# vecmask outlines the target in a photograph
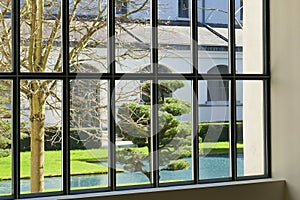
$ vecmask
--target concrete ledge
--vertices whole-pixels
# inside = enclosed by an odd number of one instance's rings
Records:
[[[171,200],[180,200],[184,199],[189,200],[228,200],[284,200],[285,184],[285,180],[264,179],[259,180],[243,181],[221,183],[180,186],[159,188],[119,191],[111,192],[95,193],[75,195],[40,198],[38,199],[73,199],[102,200],[155,200],[164,200],[162,199]]]

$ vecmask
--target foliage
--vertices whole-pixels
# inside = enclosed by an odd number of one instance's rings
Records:
[[[168,165],[167,169],[170,170],[181,170],[189,167],[189,162],[185,160],[174,160],[176,161],[171,161]]]
[[[174,116],[179,116],[185,113],[188,113],[190,108],[190,104],[189,103],[178,99],[172,98],[166,98],[165,101],[165,103],[161,105],[160,110],[162,111],[166,111],[168,113],[172,114]]]
[[[7,107],[6,105],[10,103],[9,100],[9,91],[5,81],[0,81],[0,134],[0,157],[5,157],[11,154],[9,149],[6,149],[11,143],[12,136],[11,131],[11,113]]]
[[[174,80],[170,81],[168,80],[161,80],[158,85],[159,101],[161,103],[163,103],[165,98],[166,97],[174,92],[179,89],[183,87],[184,87],[184,82],[179,80]],[[150,97],[151,83],[150,81],[146,81],[142,84],[141,85],[141,90],[143,98],[144,99],[142,99],[145,104],[150,104]]]
[[[202,141],[205,142],[222,142],[229,141],[230,134],[229,127],[229,122],[202,122],[198,124],[198,134]],[[236,126],[237,132],[237,142],[242,143],[243,143],[243,126],[242,122],[237,122]]]
[[[0,138],[0,149],[5,149],[10,143],[11,145],[11,123],[3,119],[0,119],[0,133],[1,131]]]
[[[184,82],[176,80],[177,81],[163,81],[158,85],[159,93],[158,123],[159,159],[160,170],[172,168],[174,170],[187,168],[190,164],[183,161],[175,162],[179,159],[186,156],[191,155],[191,123],[187,122],[181,121],[176,117],[190,112],[190,103],[171,97],[174,92],[184,86]],[[137,150],[129,149],[125,149],[117,151],[117,162],[123,165],[124,169],[131,171],[139,171],[145,174],[150,179],[150,170],[145,166],[150,163],[145,161],[150,160],[151,148],[151,116],[150,97],[150,91],[151,85],[148,80],[141,85],[141,93],[148,98],[142,98],[142,103],[131,102],[122,104],[118,110],[118,129],[126,140],[129,140],[141,147],[147,147],[147,154],[141,152]]]

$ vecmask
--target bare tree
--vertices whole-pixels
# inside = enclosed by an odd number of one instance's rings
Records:
[[[50,72],[56,73],[62,71],[62,53],[61,30],[62,26],[61,3],[57,0],[25,0],[20,2],[21,4],[20,16],[21,22],[21,42],[20,46],[21,62],[21,71],[37,73]],[[96,72],[107,71],[106,55],[96,51],[92,47],[101,47],[106,48],[107,5],[105,1],[99,0],[75,0],[70,3],[70,14],[69,18],[70,24],[70,70],[74,72]],[[59,110],[62,103],[61,96],[57,89],[61,83],[57,80],[22,80],[20,87],[23,102],[28,102],[30,111],[29,121],[31,142],[31,192],[42,192],[44,189],[44,168],[45,106],[47,105],[54,110]],[[5,72],[12,71],[11,50],[11,23],[9,18],[11,11],[11,0],[1,0],[0,5],[0,71]],[[118,17],[117,21],[124,19],[128,19],[130,15],[140,11],[145,8],[147,1],[146,0],[132,6],[132,10]],[[128,48],[131,52],[125,51],[121,56],[125,55],[134,57],[135,50]],[[107,105],[95,105],[89,108],[98,107],[107,108]],[[92,94],[93,99],[98,95]]]
[[[57,73],[62,71],[62,26],[61,3],[57,0],[21,0],[20,20],[21,18],[20,69],[23,72],[39,73],[50,72]],[[73,72],[108,72],[106,59],[107,55],[92,47],[106,48],[107,39],[106,35],[107,23],[107,5],[105,0],[75,0],[70,2],[70,14],[69,18],[70,26],[70,47],[69,56],[70,70]],[[31,192],[42,192],[44,189],[44,164],[45,106],[48,105],[53,111],[61,109],[62,101],[59,89],[61,82],[57,80],[32,79],[34,80],[22,80],[20,86],[22,101],[27,102],[30,110],[29,119],[31,146]],[[148,0],[132,1],[125,1],[130,8],[128,12],[118,15],[116,19],[116,39],[119,50],[117,54],[117,64],[124,67],[124,59],[143,59],[149,55],[149,48],[137,37],[132,35],[130,30],[149,22],[136,18],[130,16],[140,12],[148,12]],[[11,0],[0,0],[0,72],[7,72],[12,71],[12,59],[11,35],[12,31],[11,22],[9,18],[11,14]],[[89,113],[92,119],[103,120],[101,117],[94,115],[89,111],[93,109],[107,110],[107,103],[102,105],[99,100],[96,90],[90,91],[90,99],[96,99],[88,109],[83,113]],[[77,106],[77,111],[75,102],[73,111],[78,113],[73,115],[78,119],[72,121],[74,127],[84,126],[78,122],[86,119],[79,110],[84,107]],[[122,35],[125,32],[136,41],[129,44]],[[76,96],[72,102],[81,101],[85,102],[86,98]],[[98,86],[106,91],[105,83],[98,82]],[[126,22],[126,27],[120,22]]]

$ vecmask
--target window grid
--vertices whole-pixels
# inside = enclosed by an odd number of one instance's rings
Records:
[[[20,72],[20,6],[18,0],[12,0],[12,60],[13,72],[4,73],[0,73],[0,79],[8,79],[13,81],[13,133],[12,150],[13,154],[12,159],[12,198],[45,196],[62,194],[81,193],[85,191],[70,191],[70,167],[69,134],[70,127],[69,118],[69,97],[70,81],[76,78],[79,73],[70,73],[69,68],[69,1],[62,1],[62,12],[63,16],[62,20],[63,66],[63,71],[60,73],[56,73],[54,78],[52,73],[32,73]],[[270,110],[270,89],[269,48],[269,20],[268,11],[269,9],[268,0],[263,1],[263,11],[264,17],[263,22],[264,28],[263,34],[264,74],[236,74],[235,69],[235,24],[234,20],[235,14],[235,0],[229,0],[229,67],[231,70],[229,74],[222,74],[221,79],[231,81],[230,105],[231,151],[231,178],[207,180],[199,180],[199,154],[198,137],[194,137],[193,144],[193,180],[194,184],[207,182],[245,180],[245,179],[270,177],[270,118],[269,114]],[[59,192],[38,194],[20,195],[20,138],[19,134],[20,130],[20,81],[24,79],[36,79],[43,79],[62,80],[64,89],[63,94],[63,177],[63,191]],[[264,136],[265,152],[264,156],[265,160],[265,173],[263,176],[237,177],[236,122],[236,80],[262,80],[264,83],[264,119],[265,129]],[[192,40],[191,45],[193,69],[193,73],[189,74],[159,74],[157,70],[158,62],[158,38],[157,29],[158,23],[157,0],[152,0],[151,3],[151,57],[152,73],[146,74],[126,74],[126,79],[137,80],[145,78],[152,81],[152,100],[151,105],[155,105],[158,100],[158,80],[174,80],[183,78],[192,81],[193,89],[196,97],[193,98],[193,125],[192,132],[193,136],[197,136],[198,116],[198,80],[220,80],[220,75],[198,74],[198,40],[197,1],[191,1],[191,32]],[[97,78],[101,75],[101,79],[109,81],[109,87],[111,93],[115,87],[115,81],[124,78],[122,73],[116,73],[115,58],[115,41],[114,37],[115,33],[115,0],[108,0],[108,8],[108,63],[110,63],[110,72],[105,74],[92,73],[94,74],[83,73],[79,74],[82,79]],[[109,187],[107,190],[112,191],[117,190],[116,186],[115,139],[115,134],[109,134],[109,167]],[[152,106],[152,147],[153,152],[157,152],[158,147],[157,126],[158,111],[156,106]],[[112,93],[109,96],[111,104],[110,111],[109,129],[110,133],[114,133],[115,127],[115,122],[113,118],[115,110],[114,105],[115,100]],[[152,187],[159,187],[159,171],[155,170],[152,176]],[[152,167],[158,170],[158,153],[154,153],[152,160]],[[103,189],[93,189],[88,191],[103,191]]]

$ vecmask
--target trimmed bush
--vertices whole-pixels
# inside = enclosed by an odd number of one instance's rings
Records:
[[[230,135],[229,126],[229,122],[204,122],[198,124],[198,134],[202,141],[205,142],[225,142],[229,141]],[[243,143],[243,126],[242,122],[238,122],[237,125],[237,142],[239,143]]]
[[[176,161],[171,161],[168,165],[167,170],[180,170],[188,168],[190,165],[190,163],[188,161],[184,160],[174,160]]]

